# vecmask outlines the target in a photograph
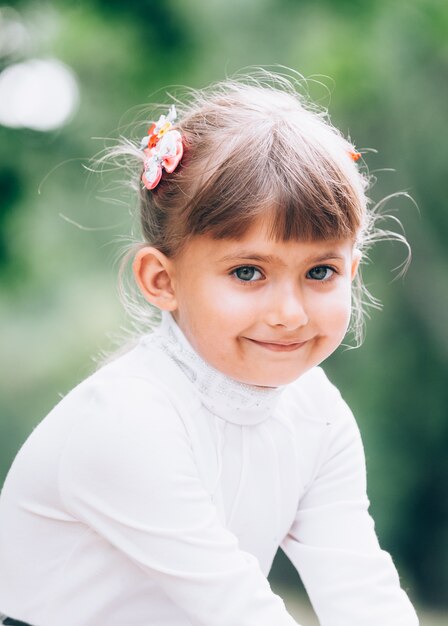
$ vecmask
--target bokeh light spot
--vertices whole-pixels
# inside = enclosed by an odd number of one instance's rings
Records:
[[[33,59],[28,61],[11,65],[0,74],[0,124],[16,128],[25,127],[40,131],[49,131],[64,125],[73,115],[77,108],[79,101],[79,90],[77,80],[72,70],[66,65],[55,59]]]

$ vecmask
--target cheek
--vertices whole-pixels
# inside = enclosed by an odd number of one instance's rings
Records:
[[[205,280],[192,283],[188,292],[184,292],[179,300],[179,314],[184,321],[185,331],[196,344],[201,343],[201,347],[206,343],[212,343],[215,350],[219,348],[216,337],[224,335],[228,329],[234,329],[236,321],[243,318],[247,308],[247,298],[241,298],[223,281],[215,280]]]
[[[330,333],[340,336],[344,335],[349,324],[351,312],[351,295],[350,288],[348,287],[328,295],[320,304],[316,313],[320,321]]]
[[[206,286],[201,286],[198,301],[201,301],[203,315],[208,317],[211,324],[216,325],[230,326],[238,320],[242,321],[250,315],[256,307],[255,302],[255,298],[249,296],[250,287],[238,289],[226,279],[224,280],[216,280]]]

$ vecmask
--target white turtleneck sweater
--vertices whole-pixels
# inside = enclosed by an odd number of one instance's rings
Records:
[[[273,593],[266,578],[279,545],[284,550],[300,574],[322,626],[415,626],[419,623],[388,554],[380,549],[368,511],[363,448],[355,420],[338,392],[318,367],[284,388],[268,390],[240,384],[210,367],[196,354],[169,314],[165,314],[161,326],[153,333],[142,337],[137,346],[100,369],[70,392],[36,428],[20,450],[7,477],[0,500],[0,612],[38,626],[296,626],[280,598]]]

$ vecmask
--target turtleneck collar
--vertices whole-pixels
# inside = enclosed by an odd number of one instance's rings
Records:
[[[195,351],[169,312],[162,312],[162,322],[148,338],[151,344],[155,345],[177,364],[184,374],[194,386],[204,406],[213,414],[231,423],[241,425],[254,425],[262,422],[271,417],[275,406],[284,387],[266,388],[249,385],[234,380],[211,366]]]

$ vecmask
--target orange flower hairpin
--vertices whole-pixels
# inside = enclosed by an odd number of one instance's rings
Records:
[[[350,151],[349,150],[349,155],[354,162],[358,161],[361,157],[361,153],[358,152],[354,150]]]
[[[145,154],[144,163],[144,170],[142,176],[142,181],[145,187],[150,190],[155,188],[158,184],[162,175],[162,169],[171,174],[178,165],[183,155],[183,151],[182,136],[178,130],[173,129],[173,123],[177,116],[176,109],[172,104],[167,115],[161,115],[157,122],[152,123],[148,131],[148,135],[143,138],[141,142],[141,148]]]

